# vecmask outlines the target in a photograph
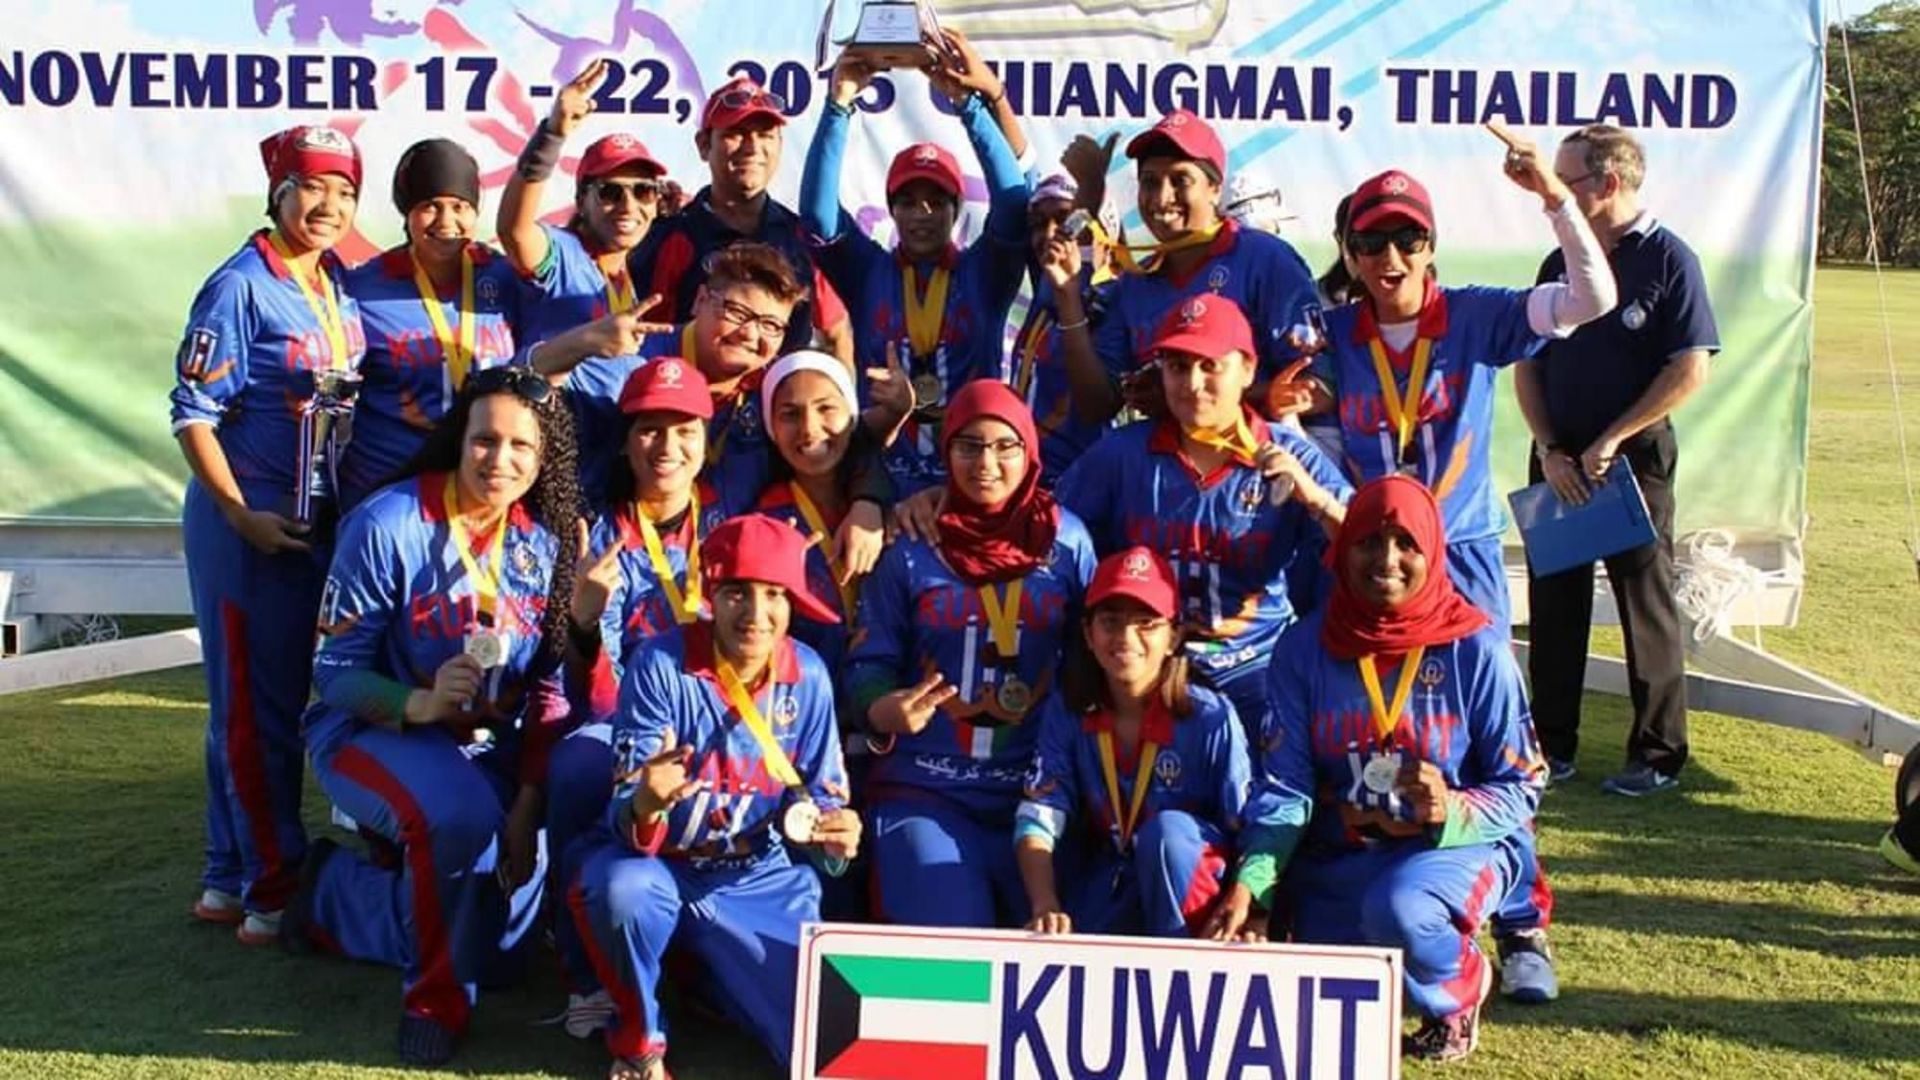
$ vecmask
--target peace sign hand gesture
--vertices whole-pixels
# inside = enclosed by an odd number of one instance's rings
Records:
[[[952,699],[958,692],[958,687],[946,684],[943,674],[935,670],[913,686],[894,691],[879,698],[869,707],[868,720],[873,729],[882,734],[917,734],[927,727],[938,707]]]
[[[593,95],[604,79],[607,67],[607,59],[601,58],[594,61],[576,77],[558,90],[548,120],[549,128],[562,137],[570,136],[596,107]]]

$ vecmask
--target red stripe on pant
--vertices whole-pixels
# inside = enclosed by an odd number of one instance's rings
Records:
[[[1457,1003],[1461,1010],[1478,1004],[1477,994],[1481,988],[1482,968],[1488,961],[1473,940],[1483,920],[1484,907],[1498,876],[1495,866],[1488,864],[1477,876],[1463,904],[1464,916],[1453,921],[1462,935],[1458,962],[1459,972],[1454,978],[1442,982],[1440,989]]]
[[[246,828],[259,861],[259,875],[248,892],[249,908],[261,911],[278,911],[284,906],[293,878],[279,848],[276,816],[250,683],[250,655],[247,643],[247,615],[232,601],[221,601],[222,644],[228,685],[224,748],[228,777],[238,797]]]
[[[1212,844],[1206,844],[1202,849],[1180,905],[1180,911],[1191,936],[1199,936],[1210,908],[1221,890],[1226,861],[1224,852]]]
[[[372,792],[389,806],[400,824],[399,841],[410,877],[419,974],[402,999],[407,1014],[426,1017],[454,1032],[465,1031],[471,1007],[467,994],[456,978],[449,933],[440,902],[438,873],[433,858],[429,823],[412,793],[376,759],[351,743],[334,756],[333,771]]]
[[[601,947],[594,933],[583,886],[577,881],[569,887],[567,901],[579,937],[597,978],[613,999],[617,1020],[606,1029],[605,1041],[612,1055],[621,1058],[638,1058],[650,1052],[664,1056],[666,1049],[665,1038],[650,1036],[647,1030],[645,1013],[634,988],[619,976],[617,968]]]

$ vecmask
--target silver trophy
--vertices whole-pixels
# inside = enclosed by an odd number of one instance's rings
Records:
[[[300,419],[300,460],[296,480],[294,517],[301,526],[310,527],[314,520],[314,503],[316,496],[337,493],[337,468],[340,452],[351,438],[351,417],[363,377],[358,372],[344,369],[329,369],[312,372],[313,392],[302,407]]]
[[[927,42],[944,43],[931,0],[863,0],[857,25],[851,37],[833,41],[877,70],[900,68],[925,68],[934,57]],[[830,0],[816,42],[816,67],[823,69],[830,63],[826,54],[837,0]]]

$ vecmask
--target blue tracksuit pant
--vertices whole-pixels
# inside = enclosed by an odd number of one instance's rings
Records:
[[[1110,844],[1077,858],[1071,851],[1056,861],[1061,881],[1073,882],[1062,901],[1076,931],[1089,933],[1142,934],[1165,937],[1188,936],[1201,925],[1219,893],[1229,860],[1229,845],[1220,829],[1183,811],[1165,809],[1140,824],[1129,853],[1122,857]]]
[[[951,801],[932,792],[876,791],[868,819],[873,853],[876,919],[899,924],[957,927],[1019,927],[1028,920],[1029,907],[1014,856],[1012,820],[990,821],[974,816]]]

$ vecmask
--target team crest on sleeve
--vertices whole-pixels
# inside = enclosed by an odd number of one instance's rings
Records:
[[[1155,761],[1153,771],[1155,777],[1164,788],[1171,788],[1178,784],[1183,771],[1183,766],[1178,753],[1169,748],[1161,750]]]
[[[219,341],[219,334],[210,328],[194,327],[182,345],[179,367],[185,376],[194,380],[205,380]]]
[[[336,577],[329,575],[324,584],[320,602],[317,629],[322,636],[329,637],[336,636],[352,628],[357,621],[357,616],[343,616],[342,610],[344,589]]]
[[[1228,267],[1223,264],[1216,264],[1209,273],[1207,284],[1210,291],[1218,292],[1224,289],[1228,282],[1230,274]]]
[[[1644,327],[1648,318],[1647,309],[1636,299],[1621,311],[1621,322],[1629,331],[1637,331]]]

